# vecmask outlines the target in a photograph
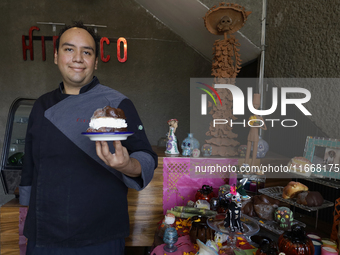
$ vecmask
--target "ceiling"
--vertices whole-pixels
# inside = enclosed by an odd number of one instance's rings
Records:
[[[183,40],[200,54],[208,60],[212,62],[212,48],[215,40],[219,39],[223,39],[223,36],[212,35],[205,27],[203,18],[208,10],[210,8],[215,5],[218,6],[219,2],[214,0],[204,0],[200,1],[196,0],[134,0],[139,4],[158,20],[178,35],[183,38]],[[244,66],[257,58],[260,54],[261,21],[262,9],[262,0],[238,0],[237,3],[245,7],[247,11],[253,11],[249,16],[245,26],[234,34],[240,43],[240,53],[242,61],[242,66]]]

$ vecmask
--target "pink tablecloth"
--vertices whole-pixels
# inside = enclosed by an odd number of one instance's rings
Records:
[[[28,208],[26,207],[20,207],[19,210],[19,243],[20,255],[25,255],[26,253],[26,244],[27,240],[25,236],[23,234],[24,225],[27,214]]]
[[[202,176],[202,178],[196,178],[194,172],[195,166],[230,166],[228,165],[234,166],[238,164],[238,159],[226,158],[197,158],[195,159],[191,158],[165,157],[163,160],[163,213],[166,214],[166,211],[169,210],[175,206],[179,206],[186,205],[189,200],[194,201],[195,195],[198,189],[201,189],[203,185],[208,185],[213,187],[215,196],[217,196],[219,187],[227,183],[226,182],[225,178],[227,178],[234,183],[236,183],[236,174],[227,175],[226,173],[217,173],[213,174],[203,173],[197,176]]]
[[[195,255],[196,251],[193,244],[191,243],[189,235],[184,235],[186,236],[179,237],[178,240],[175,245],[177,246],[177,251],[176,251],[172,253],[167,253],[169,252],[164,251],[164,246],[167,244],[162,244],[157,246],[151,253],[151,255],[162,255],[166,254],[177,255],[183,255],[184,252],[188,252],[186,253],[193,252]]]

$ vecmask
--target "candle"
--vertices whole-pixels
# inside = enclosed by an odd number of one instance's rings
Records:
[[[323,239],[321,240],[323,244],[323,245],[331,247],[336,249],[337,247],[337,245],[335,241],[328,239]]]
[[[244,188],[245,190],[249,190],[250,189],[250,185],[251,181],[248,180],[245,185]]]
[[[326,247],[322,246],[321,253],[321,255],[337,255],[338,253],[336,249],[330,247]]]
[[[312,240],[312,242],[314,246],[314,255],[321,255],[321,249],[322,243],[320,241]]]
[[[321,237],[315,234],[311,233],[306,235],[312,240],[320,241],[321,243]]]
[[[256,181],[252,181],[250,184],[250,186],[249,191],[253,192],[257,192],[257,186]]]

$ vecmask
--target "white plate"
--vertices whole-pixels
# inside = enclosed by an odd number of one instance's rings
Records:
[[[91,133],[85,132],[80,133],[85,136],[89,137],[90,140],[95,141],[112,141],[121,140],[125,140],[134,133],[132,132],[119,132],[103,133],[95,132]]]

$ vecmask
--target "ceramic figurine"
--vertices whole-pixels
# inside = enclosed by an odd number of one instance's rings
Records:
[[[255,160],[257,155],[258,145],[259,139],[260,141],[259,134],[259,128],[264,129],[262,130],[267,130],[266,124],[265,123],[262,117],[257,115],[254,115],[250,117],[250,119],[248,123],[250,127],[248,138],[246,155],[245,162],[246,165],[251,165],[251,166],[255,164]],[[254,94],[253,97],[253,105],[256,110],[260,107],[260,94]],[[251,149],[251,148],[253,144],[253,151],[251,164],[249,161]]]
[[[175,132],[178,126],[178,120],[176,119],[171,119],[167,122],[169,126],[169,128],[168,139],[165,153],[167,154],[174,155],[178,155],[179,153],[177,145],[177,139],[175,135]]]
[[[200,150],[196,148],[194,150],[193,148],[192,155],[193,157],[198,158],[200,155]]]
[[[164,223],[170,225],[174,223],[175,221],[175,215],[171,213],[167,213],[165,216],[164,221]]]
[[[291,227],[292,223],[294,219],[293,216],[293,212],[287,207],[278,207],[275,212],[274,216],[276,221],[279,225],[280,229],[287,230],[289,230]]]
[[[215,232],[214,240],[220,247],[224,242],[228,241],[228,235],[224,234],[220,232]]]
[[[231,202],[229,205],[228,211],[224,220],[224,225],[227,229],[229,226],[230,231],[234,233],[236,229],[243,233],[244,231],[241,221],[241,209],[242,207],[241,198],[240,194],[236,191],[236,187],[232,186],[229,194],[227,194],[227,197],[231,197]]]
[[[194,207],[196,208],[200,208],[210,210],[210,203],[206,200],[197,200],[195,203]]]
[[[164,235],[164,233],[167,228],[174,227],[175,219],[175,215],[171,213],[167,213],[164,218],[161,224],[159,234],[157,234],[161,237],[165,236]]]
[[[182,150],[182,155],[185,156],[191,156],[194,149],[201,147],[197,139],[194,138],[192,133],[189,133],[187,138],[184,139],[181,146]]]
[[[204,157],[210,157],[212,153],[212,146],[208,144],[204,144],[201,149],[202,153]]]
[[[168,119],[169,131],[168,136],[168,140],[166,144],[166,149],[165,154],[176,155],[180,154],[179,153],[177,146],[177,138],[175,134],[176,130],[178,126],[178,120],[174,119],[170,119],[169,121]]]
[[[257,153],[257,158],[264,158],[269,149],[269,145],[265,140],[260,137],[259,138]]]

